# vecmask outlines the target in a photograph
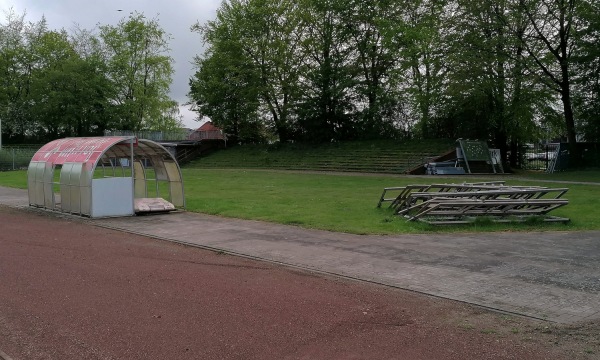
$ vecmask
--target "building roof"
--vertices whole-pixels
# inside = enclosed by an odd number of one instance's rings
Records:
[[[196,131],[221,131],[221,129],[213,125],[214,124],[210,121],[208,121],[198,128]]]
[[[188,137],[189,140],[226,140],[226,136],[221,129],[213,125],[212,121],[207,121],[207,122],[190,134]]]

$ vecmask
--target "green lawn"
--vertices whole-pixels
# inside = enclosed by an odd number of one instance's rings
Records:
[[[27,189],[27,171],[22,170],[18,171],[10,171],[0,172],[0,186],[10,187],[23,189]]]
[[[600,196],[600,180],[598,185],[584,184],[558,184],[544,183],[545,186],[571,188],[565,197],[571,201],[569,205],[551,213],[571,218],[570,224],[480,224],[437,227],[419,223],[408,222],[403,218],[392,215],[391,210],[384,208],[378,209],[376,205],[383,188],[411,184],[474,181],[479,180],[471,177],[418,177],[383,175],[369,176],[316,174],[261,170],[209,169],[183,168],[187,210],[228,217],[261,220],[312,228],[361,234],[385,234],[451,231],[512,231],[535,230],[573,230],[600,229],[600,218],[597,207]],[[0,172],[0,185],[22,188],[26,188],[26,171]],[[508,177],[502,177],[510,184],[534,185],[539,184],[537,174],[533,180],[523,180],[524,174],[519,174],[519,180],[512,180]],[[564,173],[559,180],[581,181],[581,173]],[[600,171],[586,172],[585,180],[600,179]],[[550,175],[539,179],[554,179]]]
[[[600,170],[596,169],[592,170],[580,170],[564,172],[559,172],[548,174],[544,172],[526,171],[515,174],[515,177],[521,178],[522,177],[530,179],[538,180],[563,181],[586,182],[591,182],[600,183]]]

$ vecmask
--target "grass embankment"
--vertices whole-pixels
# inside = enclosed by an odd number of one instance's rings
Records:
[[[404,218],[395,216],[386,208],[375,208],[383,187],[436,183],[474,181],[480,180],[469,177],[419,177],[384,175],[373,176],[317,174],[277,171],[226,169],[200,169],[187,167],[183,169],[187,210],[228,217],[259,220],[319,229],[360,234],[389,234],[446,231],[514,231],[539,230],[600,230],[600,218],[597,206],[600,196],[600,185],[580,184],[561,184],[542,183],[546,187],[569,187],[569,191],[565,196],[570,202],[568,206],[552,211],[553,215],[568,217],[572,221],[567,224],[534,223],[530,224],[488,224],[476,223],[471,225],[438,227],[416,222],[407,222]],[[0,185],[26,188],[26,171],[0,173]],[[552,174],[540,177],[550,180],[554,179],[580,181],[580,172],[567,173],[556,176]],[[519,174],[519,180],[508,180],[507,184],[540,185],[536,173],[535,179],[524,180],[528,173]],[[597,180],[600,184],[600,171],[586,172],[586,180]]]
[[[358,141],[315,145],[307,144],[288,144],[236,146],[222,150],[196,160],[185,167],[191,168],[251,168],[295,170],[342,171],[382,173],[393,173],[400,174],[433,158],[438,156],[454,147],[454,140],[442,140],[414,141]]]

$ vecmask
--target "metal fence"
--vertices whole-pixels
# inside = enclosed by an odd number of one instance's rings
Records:
[[[141,139],[146,139],[154,141],[169,141],[167,140],[176,141],[187,140],[189,135],[188,131],[184,130],[166,132],[160,131],[140,131],[114,130],[107,130],[104,132],[104,136],[135,136]]]
[[[549,144],[529,145],[525,150],[523,159],[522,168],[528,170],[535,170],[552,172],[553,163],[556,159],[560,150],[560,143],[547,143]]]
[[[9,146],[3,146],[0,150],[0,171],[19,170],[23,169],[27,169],[32,158],[35,153],[40,149],[42,145],[11,145]]]

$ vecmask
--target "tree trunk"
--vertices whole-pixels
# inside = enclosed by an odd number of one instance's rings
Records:
[[[563,72],[563,79],[561,96],[563,104],[567,135],[567,140],[569,144],[570,164],[575,167],[581,166],[581,157],[577,145],[577,141],[574,118],[570,93],[570,89],[568,76],[568,72]]]
[[[563,80],[561,86],[561,99],[563,103],[563,107],[565,118],[567,137],[569,143],[574,144],[577,142],[575,124],[570,91],[570,81],[567,66],[561,66],[562,76]]]

